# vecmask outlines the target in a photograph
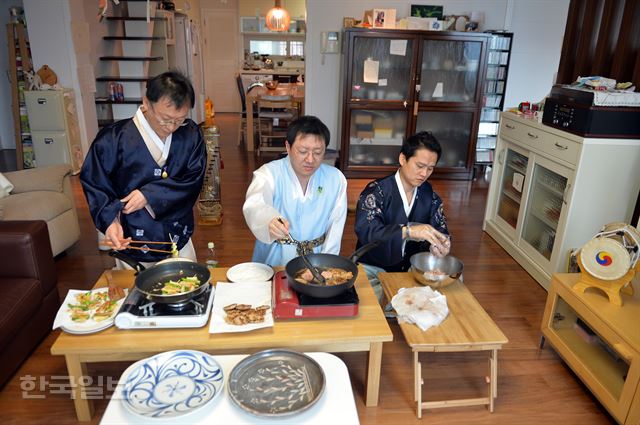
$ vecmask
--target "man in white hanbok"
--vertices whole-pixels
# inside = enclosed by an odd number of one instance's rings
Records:
[[[317,117],[303,116],[290,124],[285,145],[288,156],[284,158],[267,163],[254,172],[253,179],[247,191],[243,211],[247,223],[257,240],[253,251],[253,261],[281,267],[302,253],[324,253],[339,254],[342,235],[347,213],[346,179],[338,169],[322,162],[330,137],[328,128]]]

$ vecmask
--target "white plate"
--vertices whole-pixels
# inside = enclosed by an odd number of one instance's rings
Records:
[[[137,363],[135,367],[126,375],[120,379],[124,382],[123,389],[123,405],[134,414],[148,418],[174,418],[188,414],[204,406],[215,398],[222,391],[223,383],[223,373],[221,367],[211,355],[202,352],[191,350],[177,350],[159,354]]]
[[[89,292],[85,290],[75,290],[71,289],[67,294],[58,312],[54,321],[53,329],[59,327],[65,332],[73,334],[88,334],[100,331],[109,328],[114,324],[115,316],[126,298],[119,300],[111,316],[105,320],[97,322],[92,319],[82,322],[74,322],[71,317],[68,304],[76,304],[76,295]],[[91,290],[92,293],[103,292],[108,292],[108,287]],[[129,292],[125,288],[125,293]]]
[[[274,326],[273,316],[271,308],[266,311],[263,321],[258,323],[249,323],[242,325],[236,325],[227,323],[225,319],[226,313],[223,308],[230,304],[247,304],[255,307],[264,305],[271,306],[272,302],[272,293],[271,282],[245,282],[241,284],[226,282],[217,282],[216,287],[216,291],[213,303],[209,328],[209,333],[246,332],[262,328]]]
[[[232,282],[265,282],[271,280],[274,274],[274,270],[269,266],[265,264],[253,262],[249,262],[236,265],[230,268],[227,272],[227,279]]]

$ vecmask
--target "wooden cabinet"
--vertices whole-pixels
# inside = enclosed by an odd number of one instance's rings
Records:
[[[482,101],[481,84],[485,77],[487,42],[489,36],[481,33],[469,33],[409,30],[389,30],[352,28],[345,31],[345,46],[342,67],[343,80],[341,87],[342,104],[341,167],[346,177],[376,178],[387,175],[397,168],[400,149],[403,140],[417,131],[430,130],[442,144],[443,152],[433,176],[467,180],[472,177],[478,123]]]
[[[484,230],[492,237],[544,287],[548,288],[552,273],[566,271],[570,252],[581,247],[593,237],[604,224],[617,221],[626,222],[630,220],[640,185],[640,140],[624,139],[584,138],[546,126],[532,119],[526,119],[505,111],[501,117],[494,168],[485,213]]]
[[[557,352],[618,422],[627,425],[637,425],[640,418],[640,333],[638,329],[638,317],[640,317],[640,284],[635,283],[635,296],[623,296],[624,305],[620,307],[610,303],[605,295],[597,291],[591,290],[581,293],[572,289],[573,285],[578,282],[580,274],[555,274],[551,282],[541,328],[544,336]]]

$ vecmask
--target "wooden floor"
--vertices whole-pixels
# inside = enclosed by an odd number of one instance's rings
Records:
[[[465,267],[465,283],[510,341],[499,353],[498,397],[494,414],[483,407],[452,408],[426,411],[422,420],[416,419],[413,398],[411,354],[396,323],[390,322],[395,341],[384,344],[379,407],[365,408],[363,402],[366,362],[366,354],[356,353],[339,355],[348,365],[361,424],[406,424],[410,423],[447,424],[609,424],[615,422],[550,347],[539,350],[540,328],[546,292],[481,229],[488,186],[484,180],[471,182],[432,181],[436,191],[443,197],[453,238],[452,253],[463,260]],[[244,194],[258,161],[237,144],[237,116],[217,116],[223,134],[221,148],[224,167],[222,171],[224,220],[221,226],[200,226],[193,238],[199,257],[203,258],[207,241],[215,241],[221,265],[230,266],[250,259],[254,239],[245,224],[241,211]],[[45,399],[26,399],[21,396],[20,378],[28,375],[59,383],[67,371],[63,358],[51,356],[49,351],[58,334],[55,330],[41,344],[0,393],[0,424],[76,424],[73,402],[67,394],[53,394],[49,391],[29,393],[33,395],[45,394]],[[425,399],[485,396],[484,378],[488,371],[488,363],[484,355],[440,353],[420,356],[425,368]],[[96,237],[77,178],[73,177],[82,233],[82,239],[57,260],[60,297],[70,288],[89,288],[105,268],[112,267],[112,259],[97,249]],[[117,379],[127,363],[93,364],[88,373],[96,380],[99,376]],[[351,213],[347,219],[342,249],[343,254],[349,254],[355,248],[354,218]],[[98,423],[108,401],[97,399],[94,423]],[[350,181],[350,199],[354,200],[365,181]]]

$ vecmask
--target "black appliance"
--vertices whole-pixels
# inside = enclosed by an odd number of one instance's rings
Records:
[[[600,138],[640,138],[640,107],[627,107],[593,106],[594,93],[590,90],[580,89],[563,85],[555,85],[545,103],[542,122],[547,125],[585,137]]]

